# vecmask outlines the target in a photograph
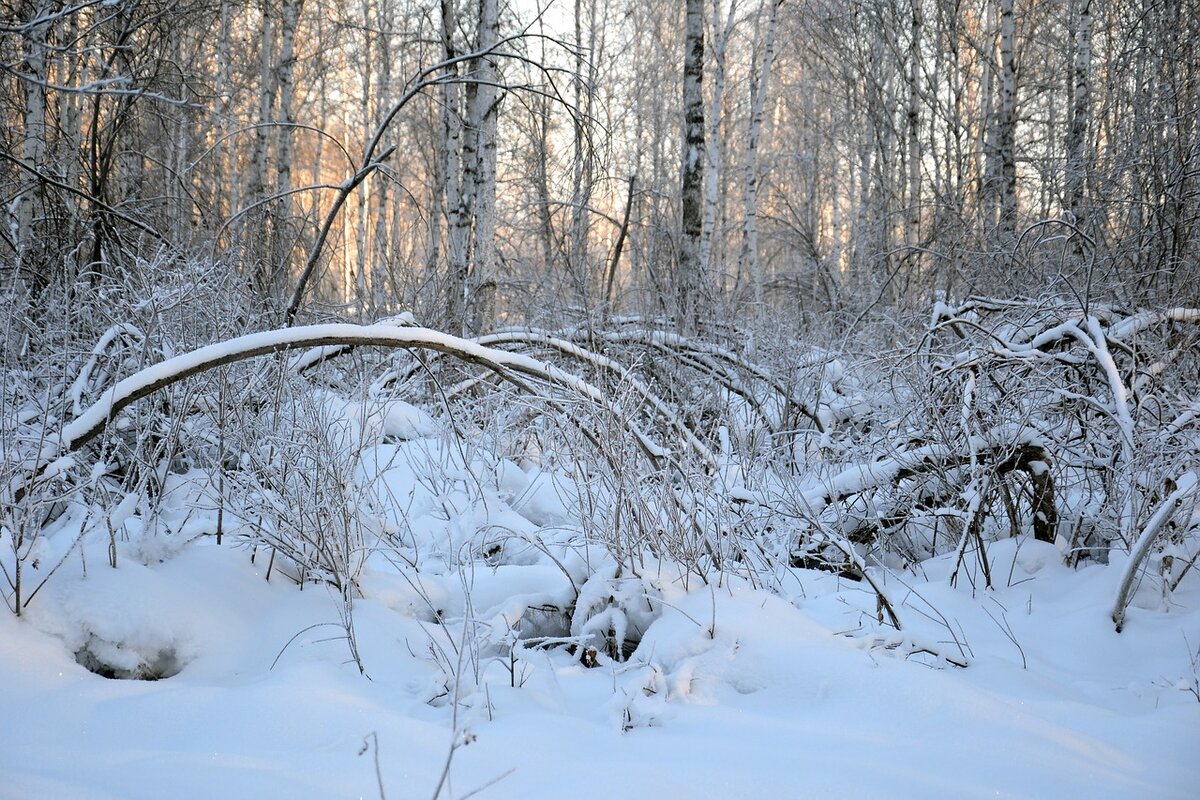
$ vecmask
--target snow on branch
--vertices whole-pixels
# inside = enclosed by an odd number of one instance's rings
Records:
[[[761,412],[761,406],[753,394],[744,387],[736,375],[731,375],[717,366],[716,361],[723,362],[736,369],[741,369],[753,377],[763,381],[769,385],[801,414],[813,422],[819,432],[825,433],[826,423],[817,410],[799,398],[767,369],[746,359],[726,348],[668,331],[648,329],[601,333],[598,338],[615,343],[624,344],[635,342],[653,347],[665,354],[673,355],[703,369],[722,382],[726,388],[740,395]]]
[[[1116,600],[1111,615],[1118,634],[1122,630],[1125,620],[1125,613],[1135,587],[1135,579],[1161,529],[1175,514],[1184,501],[1190,497],[1200,485],[1200,481],[1195,472],[1187,472],[1178,478],[1173,492],[1166,498],[1146,524],[1141,534],[1131,550],[1129,557],[1120,581]]]
[[[140,329],[129,323],[120,323],[110,327],[100,336],[69,390],[69,396],[72,402],[74,414],[78,416],[83,412],[82,399],[89,388],[93,372],[99,360],[107,349],[121,336],[135,338],[140,342],[144,342],[146,336]]]
[[[527,387],[516,375],[532,377],[566,390],[598,406],[608,407],[607,399],[599,389],[577,376],[528,356],[487,347],[475,342],[426,328],[397,326],[393,323],[381,325],[326,324],[289,328],[250,334],[207,346],[169,359],[141,370],[117,383],[63,428],[56,442],[51,442],[32,472],[33,477],[40,475],[51,461],[77,450],[100,434],[121,411],[136,401],[177,382],[217,367],[255,357],[300,348],[319,348],[345,346],[370,346],[432,350],[483,366],[522,389]],[[619,421],[634,437],[645,454],[654,462],[664,458],[669,452],[649,437],[629,417],[618,415]],[[25,487],[16,487],[13,496],[19,500]]]
[[[1200,324],[1200,309],[1194,308],[1173,308],[1163,311],[1148,311],[1135,314],[1111,326],[1109,331],[1111,336],[1121,339],[1136,335],[1149,328],[1169,322],[1179,322],[1195,324]]]
[[[545,346],[609,372],[634,390],[648,406],[663,417],[667,423],[688,445],[693,451],[711,467],[716,467],[718,461],[709,448],[703,444],[670,407],[647,386],[621,365],[612,359],[555,336],[548,332],[535,329],[521,330],[513,329],[479,337],[475,341],[486,346],[509,344],[540,345]]]
[[[818,486],[803,493],[802,502],[813,515],[833,503],[931,470],[964,465],[975,459],[983,463],[988,463],[999,473],[1017,471],[1029,474],[1033,485],[1033,530],[1036,540],[1053,542],[1058,521],[1053,482],[1048,470],[1053,458],[1034,430],[1003,427],[986,436],[973,436],[960,445],[932,444],[921,446],[878,461],[851,466],[834,475]]]

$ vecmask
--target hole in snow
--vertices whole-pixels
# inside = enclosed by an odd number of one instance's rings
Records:
[[[108,679],[154,681],[174,676],[182,670],[184,664],[173,647],[167,646],[149,653],[135,651],[120,644],[105,641],[93,635],[74,655],[77,662],[90,672]]]

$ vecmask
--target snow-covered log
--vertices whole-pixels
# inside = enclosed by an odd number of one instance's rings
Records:
[[[1023,471],[1028,475],[1032,488],[1030,504],[1034,537],[1039,541],[1054,542],[1058,520],[1054,486],[1050,470],[1052,458],[1045,446],[1033,432],[1019,432],[1007,435],[978,436],[960,445],[932,444],[912,449],[878,461],[852,466],[834,475],[817,488],[805,492],[802,499],[807,508],[816,513],[835,502],[927,472],[962,466],[972,462],[972,456],[980,466],[989,466],[997,475]]]

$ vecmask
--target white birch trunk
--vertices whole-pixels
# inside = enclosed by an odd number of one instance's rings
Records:
[[[498,110],[497,105],[499,71],[494,55],[484,55],[477,68],[478,83],[469,122],[478,129],[477,159],[478,164],[475,174],[475,260],[468,283],[469,329],[480,333],[488,323],[488,297],[494,284],[496,183]],[[496,47],[499,37],[498,0],[480,0],[479,17],[478,48],[483,52]]]
[[[231,42],[232,34],[230,0],[222,0],[220,5],[216,53],[217,95],[216,136],[222,144],[217,153],[216,183],[214,189],[214,205],[218,217],[224,219],[230,216],[237,205],[235,171],[235,150],[227,138],[231,131],[230,114],[233,97],[231,67]]]
[[[367,279],[369,251],[369,227],[371,223],[369,192],[374,183],[373,176],[366,179],[356,195],[356,208],[354,278],[354,297],[360,321],[368,314],[369,301]],[[372,111],[374,52],[374,30],[371,18],[371,4],[365,1],[361,7],[362,17],[362,49],[365,63],[360,67],[360,86],[359,109],[365,137],[369,137],[369,132],[375,127]]]
[[[677,325],[683,333],[695,333],[700,319],[705,266],[701,259],[701,244],[703,229],[705,142],[703,78],[705,25],[703,0],[686,0],[685,55],[683,77],[684,137],[682,152],[681,187],[682,210],[681,219],[681,242],[677,280]]]
[[[372,249],[371,293],[372,303],[371,318],[376,318],[390,312],[384,310],[390,298],[397,294],[393,271],[395,259],[391,250],[397,241],[393,235],[393,225],[396,221],[391,204],[390,181],[376,174],[372,183],[372,218],[374,222],[374,234],[372,238]],[[394,24],[391,4],[386,0],[375,3],[375,24],[378,31],[376,61],[379,71],[376,82],[375,97],[386,102],[392,95],[392,65],[396,56],[392,46]]]
[[[1082,0],[1076,21],[1071,92],[1071,118],[1066,144],[1066,173],[1065,186],[1068,206],[1073,222],[1080,231],[1085,231],[1088,222],[1084,202],[1088,167],[1091,160],[1087,143],[1090,123],[1091,16],[1091,0]],[[1083,237],[1077,236],[1073,239],[1075,256],[1083,256]]]
[[[47,148],[46,99],[48,23],[28,28],[22,40],[25,73],[30,77],[22,82],[25,100],[21,149],[20,154],[25,164],[38,169],[44,166]],[[10,206],[12,240],[16,244],[15,275],[30,274],[35,284],[39,282],[38,265],[29,263],[30,251],[36,239],[35,227],[37,208],[41,195],[39,182],[28,171],[19,175],[22,187]],[[41,0],[27,7],[23,15],[29,19],[37,19],[48,13],[50,6],[45,0]]]
[[[746,170],[744,194],[744,216],[741,260],[752,281],[754,302],[760,310],[764,301],[764,279],[758,253],[757,203],[759,161],[758,160],[759,142],[771,68],[774,60],[774,45],[777,27],[777,12],[782,0],[767,0],[769,13],[761,63],[756,71],[751,74],[750,93],[751,108],[746,147]]]
[[[292,189],[293,131],[292,126],[297,122],[294,107],[295,87],[295,42],[304,0],[283,0],[281,18],[279,63],[277,69],[277,87],[279,102],[279,120],[283,125],[278,132],[276,160],[276,191],[282,194]],[[280,200],[283,220],[289,215],[285,212],[292,206],[287,197]]]
[[[265,0],[261,5],[262,21],[260,40],[258,124],[254,133],[254,142],[250,166],[248,201],[255,202],[265,197],[267,190],[267,178],[271,125],[273,118],[275,87],[273,64],[275,32],[275,27],[269,0]],[[264,297],[269,295],[271,287],[272,267],[269,260],[269,250],[255,244],[261,244],[261,237],[250,237],[255,254],[255,287]]]
[[[998,125],[996,121],[998,70],[995,52],[994,33],[996,25],[994,3],[989,1],[986,5],[986,17],[985,26],[990,43],[988,48],[989,56],[983,68],[984,73],[979,127],[978,125],[977,165],[979,205],[983,233],[992,240],[998,221],[998,201],[1000,178]],[[983,163],[978,163],[980,156]]]
[[[721,182],[722,164],[721,127],[726,79],[726,55],[728,43],[733,31],[737,8],[737,0],[731,0],[728,16],[723,13],[722,0],[712,0],[712,83],[713,87],[712,102],[709,113],[706,148],[707,162],[705,201],[700,259],[702,264],[711,266]]]
[[[587,68],[591,58],[591,46],[583,41],[583,0],[574,0],[574,27],[575,59],[573,80],[573,155],[568,264],[577,303],[587,307],[588,239],[589,218],[587,207],[590,201],[590,169],[591,149],[587,141],[590,123],[590,102],[591,88],[588,84]],[[595,28],[592,24],[589,33],[589,39]]]
[[[470,228],[470,201],[467,190],[474,188],[465,181],[466,158],[463,125],[459,117],[459,88],[449,82],[442,85],[442,154],[445,160],[444,170],[447,217],[447,256],[446,309],[448,330],[457,334],[465,330],[465,307],[468,271],[468,247]],[[443,56],[447,59],[455,57],[454,32],[457,20],[456,0],[441,0]],[[455,74],[458,69],[450,67],[447,74]]]
[[[1002,243],[1007,246],[1012,243],[1015,232],[1017,209],[1017,184],[1015,158],[1015,139],[1017,88],[1017,63],[1015,29],[1014,0],[1001,0],[1000,60],[1001,64],[1000,87],[1000,105],[997,123],[998,129],[998,155],[1000,163],[1000,231]]]

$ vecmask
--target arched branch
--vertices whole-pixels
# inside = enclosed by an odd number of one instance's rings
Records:
[[[119,382],[63,428],[56,442],[50,442],[37,459],[28,478],[11,487],[13,502],[19,501],[30,483],[41,475],[50,464],[78,450],[101,434],[121,411],[137,401],[185,379],[222,366],[256,357],[294,349],[328,346],[369,346],[432,350],[485,367],[522,390],[529,391],[529,385],[517,376],[531,377],[557,387],[599,407],[609,408],[606,397],[597,387],[552,365],[524,355],[486,347],[475,342],[426,328],[383,325],[323,324],[282,329],[246,335],[197,349],[145,368]],[[658,463],[669,457],[669,451],[651,439],[631,418],[617,413],[616,417],[652,462]]]

